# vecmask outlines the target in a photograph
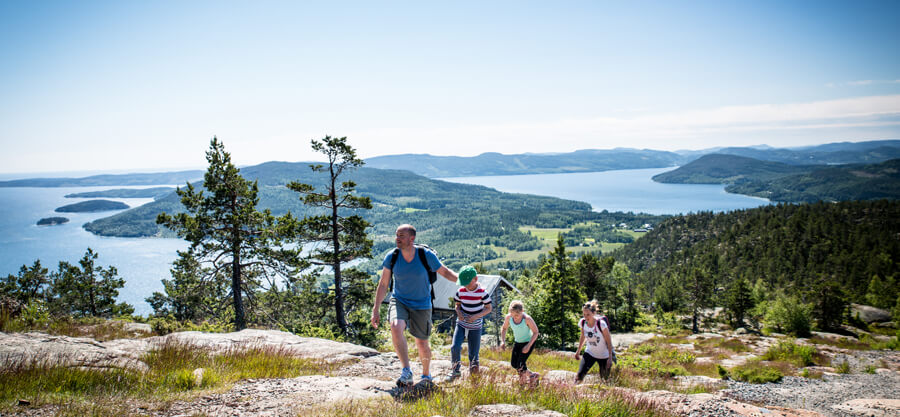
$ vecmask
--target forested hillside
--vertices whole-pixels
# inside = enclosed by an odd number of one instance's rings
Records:
[[[727,187],[725,191],[767,198],[774,201],[791,202],[812,202],[820,200],[829,201],[887,199],[900,199],[900,159],[894,159],[883,163],[866,165],[856,164],[837,166],[818,167],[808,172],[785,176],[767,181],[756,180],[740,181]]]
[[[437,156],[422,154],[389,155],[366,159],[367,165],[375,168],[404,169],[429,177],[445,177],[534,174],[582,172],[592,172],[625,169],[656,168],[678,165],[686,162],[690,159],[673,152],[618,148],[610,150],[581,150],[569,153],[547,154],[513,154],[485,153],[473,157]]]
[[[656,175],[651,179],[663,183],[688,184],[727,184],[746,179],[752,179],[758,181],[764,181],[795,173],[806,172],[814,168],[807,166],[801,166],[791,165],[779,162],[764,161],[742,156],[719,154],[709,154],[701,157],[690,163],[671,171]]]
[[[742,278],[751,284],[761,279],[768,289],[782,289],[789,293],[800,294],[818,291],[829,284],[836,283],[851,302],[872,303],[873,298],[881,298],[882,307],[890,308],[897,300],[897,286],[887,283],[896,282],[900,266],[900,202],[880,200],[806,204],[780,204],[720,214],[702,213],[669,218],[644,237],[614,253],[616,259],[626,263],[638,276],[649,297],[671,279],[681,286],[698,271],[711,279],[713,288],[728,288],[735,279]]]
[[[402,223],[413,223],[420,231],[417,241],[436,247],[449,264],[453,265],[475,260],[488,260],[496,258],[497,254],[484,244],[489,243],[515,250],[532,250],[541,248],[544,244],[537,238],[520,231],[519,226],[527,225],[545,228],[562,228],[585,222],[609,224],[630,220],[655,223],[664,217],[658,216],[592,212],[588,203],[532,195],[503,193],[487,187],[432,180],[406,171],[376,169],[362,167],[346,177],[356,182],[359,195],[370,197],[374,208],[362,213],[373,225],[372,233],[376,235],[375,254],[394,246],[393,235],[395,228]],[[290,211],[296,215],[306,214],[307,207],[300,203],[299,195],[285,186],[295,180],[320,186],[324,176],[314,174],[306,163],[271,162],[241,169],[244,178],[259,181],[260,207],[271,209],[276,216]],[[155,222],[159,212],[175,213],[183,210],[179,198],[174,193],[152,203],[86,224],[85,228],[94,233],[106,236],[159,236],[167,232]]]

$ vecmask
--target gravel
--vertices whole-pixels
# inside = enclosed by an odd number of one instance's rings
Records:
[[[876,374],[853,374],[823,375],[821,379],[815,379],[796,377],[784,377],[781,383],[753,384],[734,381],[729,381],[727,389],[720,391],[723,395],[736,400],[756,404],[763,404],[816,411],[827,416],[855,416],[855,414],[845,414],[831,407],[853,399],[900,399],[900,373],[895,371]]]

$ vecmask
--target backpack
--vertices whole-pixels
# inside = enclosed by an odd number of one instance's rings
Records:
[[[431,289],[431,300],[434,301],[435,297],[433,286],[437,279],[437,272],[432,270],[428,264],[425,251],[428,250],[432,252],[436,252],[433,249],[426,245],[422,244],[415,244],[415,249],[416,247],[418,257],[423,266],[427,271],[429,282]],[[390,266],[392,271],[392,278],[389,287],[389,291],[393,291],[393,269],[400,255],[401,257],[400,248],[395,248],[392,253],[392,257],[390,262]]]
[[[611,325],[610,327],[609,319],[604,315],[600,315],[600,320],[601,320],[606,324],[607,328],[611,331]],[[579,320],[579,328],[583,327],[585,321],[584,317]],[[598,331],[600,330],[600,326],[595,323],[596,328],[597,327]]]

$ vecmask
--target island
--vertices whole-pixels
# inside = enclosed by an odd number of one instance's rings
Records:
[[[40,219],[37,223],[38,226],[47,226],[60,225],[68,222],[70,219],[63,217],[49,217]]]
[[[56,212],[73,213],[98,212],[116,210],[121,210],[130,208],[127,204],[115,201],[97,199],[99,200],[90,200],[63,206],[55,209]]]

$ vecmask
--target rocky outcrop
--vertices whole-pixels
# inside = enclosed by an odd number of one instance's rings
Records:
[[[340,362],[361,359],[378,355],[377,351],[367,347],[323,339],[304,337],[281,331],[248,329],[240,332],[224,333],[181,332],[163,336],[138,339],[121,339],[98,343],[95,339],[47,335],[42,333],[10,334],[0,332],[0,356],[5,362],[1,366],[16,366],[22,364],[56,365],[69,367],[106,368],[128,368],[138,370],[146,370],[148,366],[139,359],[150,350],[173,344],[185,345],[215,352],[249,348],[270,348],[299,357],[322,359],[328,362]]]
[[[147,365],[139,360],[139,354],[101,343],[89,338],[80,338],[64,336],[54,336],[41,333],[0,333],[0,355],[2,367],[31,366],[50,366],[79,367],[100,369],[113,368],[133,369],[140,371],[144,371],[148,369]]]
[[[879,417],[900,416],[900,399],[854,399],[831,407],[841,412],[853,415]]]
[[[548,410],[540,410],[534,411],[521,406],[508,404],[494,404],[490,405],[483,405],[475,407],[469,415],[471,417],[565,417],[565,414]]]
[[[851,304],[851,317],[857,317],[865,323],[883,322],[887,322],[892,319],[891,314],[889,311],[871,306],[856,304]]]

